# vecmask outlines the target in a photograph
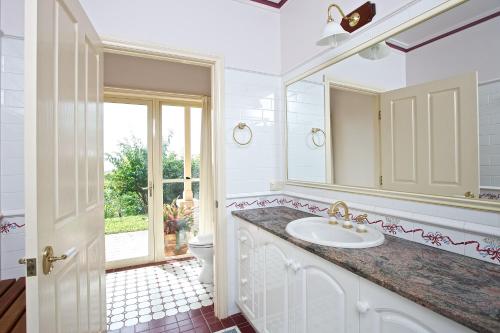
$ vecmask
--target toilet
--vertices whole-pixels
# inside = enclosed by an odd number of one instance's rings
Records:
[[[213,284],[213,234],[208,234],[206,235],[201,235],[192,239],[188,244],[190,252],[198,259],[202,261],[202,269],[200,273],[199,280],[202,283]]]

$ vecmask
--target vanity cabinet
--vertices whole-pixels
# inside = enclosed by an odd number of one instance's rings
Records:
[[[360,279],[360,299],[358,305],[360,313],[360,332],[383,333],[441,333],[454,332],[459,333],[474,332],[467,328],[396,294],[371,282],[364,279]]]
[[[256,264],[256,257],[255,253],[256,241],[254,235],[256,236],[257,228],[251,225],[246,226],[241,226],[238,231],[238,298],[240,306],[247,316],[247,319],[253,322],[258,319],[256,311],[259,307],[257,303],[258,299],[256,289],[257,279],[255,275],[257,273]]]
[[[291,271],[293,275],[292,300],[292,322],[290,332],[336,332],[340,333],[359,332],[358,314],[356,310],[356,301],[358,297],[358,283],[352,274],[318,257],[309,254],[298,247],[295,251]]]
[[[300,248],[249,223],[237,218],[238,256],[238,297],[237,304],[257,331],[268,333],[367,333],[469,333],[473,331],[390,291]]]

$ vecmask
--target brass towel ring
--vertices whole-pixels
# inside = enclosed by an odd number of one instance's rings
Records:
[[[251,141],[253,137],[253,134],[251,129],[246,123],[242,122],[240,122],[234,127],[233,132],[233,140],[238,144],[244,146],[244,145],[248,145]],[[236,139],[236,129],[243,130],[247,127],[250,134],[250,138],[245,142],[241,142]]]
[[[325,145],[326,139],[326,135],[324,131],[322,129],[318,128],[312,128],[311,130],[312,136],[312,140],[314,145],[318,147],[321,147]],[[324,139],[322,144],[318,144],[316,141],[315,136],[316,138],[316,133],[317,133],[320,132],[323,134]]]

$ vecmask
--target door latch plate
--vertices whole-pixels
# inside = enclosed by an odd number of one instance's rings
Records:
[[[19,260],[20,265],[21,264],[25,264],[26,266],[26,273],[27,277],[37,276],[36,275],[36,258],[23,258]]]

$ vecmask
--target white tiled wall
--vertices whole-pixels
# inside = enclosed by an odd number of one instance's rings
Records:
[[[25,268],[18,264],[17,260],[24,255],[24,227],[16,227],[24,224],[24,217],[10,217],[9,215],[18,215],[24,213],[24,192],[23,147],[23,116],[24,112],[23,105],[23,39],[10,36],[1,36],[1,73],[0,92],[1,96],[0,113],[0,211],[6,216],[2,224],[11,224],[15,227],[5,229],[0,235],[0,279],[22,276]]]
[[[500,187],[500,80],[479,86],[479,122],[480,144],[480,185],[490,187]]]
[[[225,69],[225,89],[226,93],[225,104],[226,158],[226,186],[228,195],[269,191],[271,181],[282,179],[282,124],[283,120],[281,108],[281,79],[277,76],[245,71],[234,69]],[[253,133],[253,137],[250,143],[244,146],[238,145],[233,139],[233,128],[240,122],[245,122],[250,128]],[[249,138],[248,129],[241,130],[237,129],[235,134],[237,139],[244,142]]]

